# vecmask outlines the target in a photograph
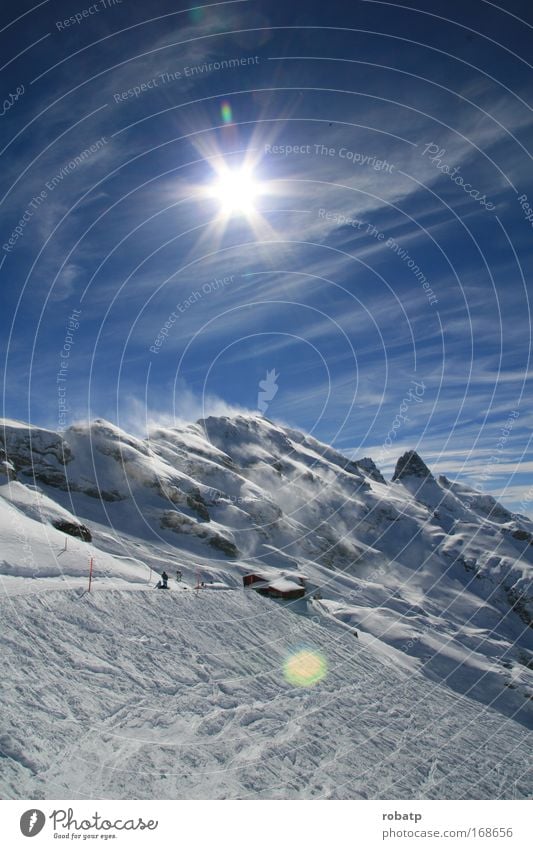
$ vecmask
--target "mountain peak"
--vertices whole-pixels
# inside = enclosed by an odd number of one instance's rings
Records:
[[[363,474],[377,482],[382,484],[386,484],[386,481],[379,469],[371,458],[365,457],[354,461],[356,466],[363,472]]]
[[[398,480],[412,476],[422,478],[434,478],[429,469],[416,451],[411,450],[404,453],[397,461],[394,473],[392,477],[392,481]]]

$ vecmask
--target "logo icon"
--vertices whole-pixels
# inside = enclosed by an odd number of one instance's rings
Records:
[[[29,809],[20,817],[20,828],[23,835],[27,837],[33,837],[40,833],[44,826],[46,821],[45,813],[37,809]]]
[[[263,391],[258,392],[257,407],[264,414],[268,408],[269,404],[267,403],[273,400],[278,390],[277,380],[279,376],[274,369],[266,372],[266,379],[259,381],[259,388]]]

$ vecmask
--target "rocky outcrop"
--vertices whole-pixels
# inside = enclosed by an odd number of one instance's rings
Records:
[[[410,450],[401,456],[397,461],[394,473],[392,477],[392,481],[399,480],[409,477],[416,477],[421,478],[434,479],[429,469],[415,450]]]
[[[381,484],[386,484],[387,482],[372,459],[367,457],[354,461],[355,466],[366,476]]]
[[[221,551],[228,556],[234,558],[238,557],[238,550],[234,543],[219,534],[216,534],[209,537],[208,541],[210,546]]]
[[[187,495],[186,500],[187,506],[196,513],[201,520],[209,523],[211,519],[207,505],[201,494],[199,489],[195,488]]]
[[[56,529],[64,533],[80,539],[86,542],[92,542],[92,535],[89,529],[85,525],[76,523],[66,520],[54,520],[52,524]]]
[[[160,524],[161,528],[169,529],[176,533],[191,535],[206,542],[212,547],[217,549],[230,557],[234,558],[238,556],[238,550],[235,544],[224,536],[218,533],[213,532],[207,529],[204,524],[193,520],[189,517],[176,511],[165,511],[161,517]]]
[[[5,427],[0,433],[0,451],[1,459],[7,463],[13,478],[20,476],[26,476],[45,483],[51,482],[51,486],[58,486],[65,482],[65,466],[72,461],[72,452],[67,442],[54,432],[28,426],[21,426]]]
[[[6,459],[4,450],[0,450],[0,477],[2,476],[8,481],[12,481],[17,479],[16,471],[13,463]]]

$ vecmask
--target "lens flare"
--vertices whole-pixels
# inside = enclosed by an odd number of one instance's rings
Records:
[[[289,656],[283,665],[284,675],[287,682],[293,685],[303,687],[310,687],[317,683],[324,678],[327,672],[327,661],[323,655],[310,649],[302,649]]]
[[[221,105],[221,114],[222,120],[224,124],[231,124],[233,121],[232,108],[228,101],[223,101]]]
[[[200,23],[204,17],[204,13],[202,7],[198,7],[190,9],[189,14],[189,20],[193,23]]]

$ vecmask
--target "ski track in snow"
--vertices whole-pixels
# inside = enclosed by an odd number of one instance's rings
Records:
[[[520,725],[415,674],[395,670],[326,620],[320,624],[249,592],[191,593],[172,591],[167,594],[144,591],[98,591],[82,596],[71,590],[3,599],[4,657],[11,681],[4,698],[3,723],[7,730],[0,739],[4,797],[11,798],[437,798],[525,798],[528,794],[529,733]],[[282,665],[288,654],[304,644],[322,652],[328,659],[328,675],[312,688],[293,687],[283,680]]]
[[[532,791],[530,764],[533,686],[532,594],[533,521],[512,516],[491,498],[445,478],[435,479],[418,455],[409,457],[395,483],[386,483],[371,462],[353,463],[330,447],[260,417],[240,416],[158,430],[143,442],[100,420],[58,433],[5,420],[0,436],[0,565],[4,696],[0,736],[0,788],[6,798],[526,798]],[[242,575],[253,570],[286,583],[303,571],[312,595],[318,587],[323,600],[280,604],[242,589]],[[328,674],[312,688],[292,687],[283,678],[283,661],[301,646],[314,648],[327,658]],[[66,523],[90,527],[92,542],[69,536],[55,526]],[[164,567],[171,575],[171,592],[154,592],[152,584]],[[200,575],[217,591],[191,592]],[[95,564],[93,592],[86,592],[89,557]],[[182,585],[174,579],[176,567],[184,573]]]

